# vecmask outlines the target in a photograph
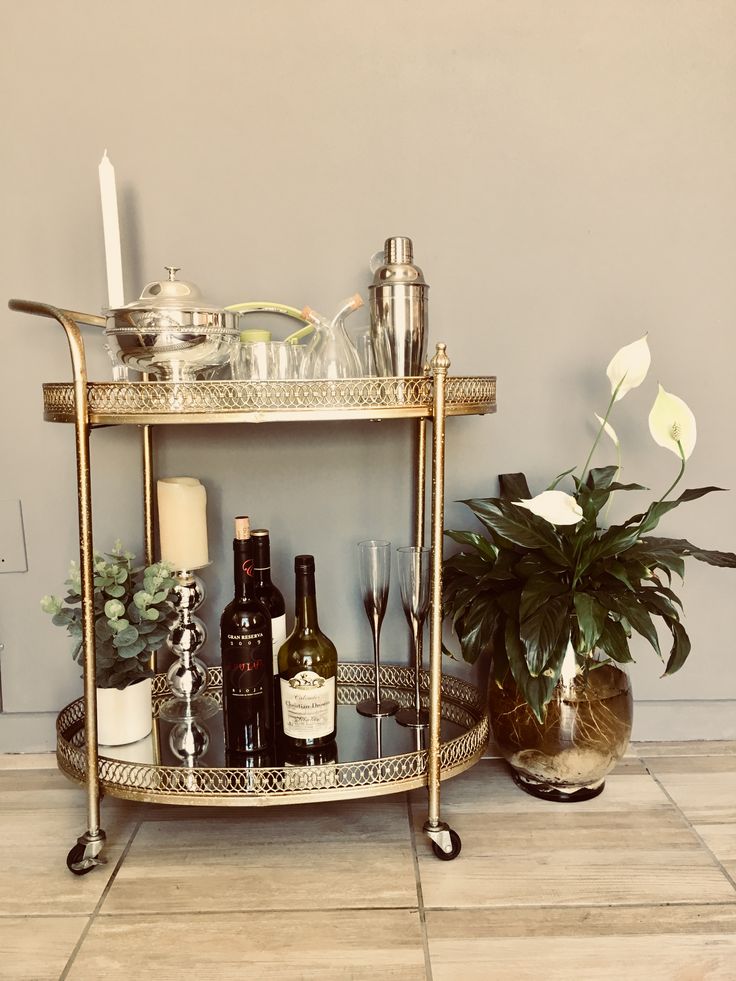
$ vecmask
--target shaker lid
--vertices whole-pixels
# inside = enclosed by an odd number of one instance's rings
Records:
[[[412,240],[404,236],[395,236],[386,239],[383,254],[382,261],[372,261],[371,266],[374,272],[373,286],[379,285],[383,283],[402,283],[426,286],[422,270],[414,264]],[[374,259],[380,260],[380,252]]]

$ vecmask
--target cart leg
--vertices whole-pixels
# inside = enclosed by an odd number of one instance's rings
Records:
[[[95,634],[94,627],[94,582],[89,444],[90,429],[87,396],[87,374],[85,353],[78,322],[103,327],[105,319],[67,311],[45,304],[10,300],[11,309],[56,319],[65,331],[72,363],[74,391],[76,462],[80,567],[81,577],[82,635],[84,655],[85,738],[87,753],[87,806],[88,828],[68,855],[67,864],[71,871],[81,875],[103,861],[100,854],[105,835],[100,826],[100,794],[97,741]]]
[[[428,819],[423,829],[431,840],[435,855],[444,860],[455,858],[459,854],[461,845],[459,836],[440,820],[440,786],[441,768],[440,751],[442,648],[442,572],[443,550],[445,445],[445,380],[450,363],[444,344],[438,344],[431,364],[433,379],[432,513],[431,518],[432,564],[431,582],[432,586],[430,640],[430,714],[428,760]]]
[[[86,787],[87,791],[87,831],[79,839],[67,858],[67,867],[76,874],[83,874],[102,862],[100,855],[105,836],[100,826],[100,796],[97,736],[96,668],[94,615],[94,574],[90,462],[89,443],[90,431],[87,398],[87,375],[83,344],[77,325],[64,316],[60,319],[66,330],[71,352],[74,372],[76,456],[82,609],[82,628],[84,664],[85,737],[87,761]]]

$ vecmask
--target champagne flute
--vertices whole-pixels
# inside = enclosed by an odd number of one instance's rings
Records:
[[[361,591],[365,610],[371,626],[374,652],[375,676],[374,697],[363,700],[357,706],[357,711],[364,716],[379,718],[393,715],[400,707],[393,699],[381,698],[380,683],[380,632],[386,609],[389,589],[390,575],[391,543],[387,541],[368,540],[358,543]]]
[[[421,707],[420,684],[422,664],[423,628],[429,607],[430,595],[430,568],[431,548],[416,546],[408,546],[397,549],[400,588],[403,608],[412,633],[414,660],[414,707],[401,709],[396,715],[396,721],[403,726],[418,729],[426,728],[429,723],[429,712]]]

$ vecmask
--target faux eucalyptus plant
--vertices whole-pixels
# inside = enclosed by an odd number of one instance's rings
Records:
[[[463,501],[486,528],[487,535],[471,531],[445,531],[464,550],[444,561],[444,615],[451,620],[465,660],[474,663],[483,651],[492,649],[492,680],[501,687],[510,675],[540,723],[558,681],[569,642],[575,651],[579,671],[592,669],[591,653],[597,650],[612,662],[632,662],[629,643],[634,632],[645,638],[665,664],[665,676],[681,668],[690,651],[690,641],[682,620],[682,603],[671,587],[673,574],[683,580],[686,558],[691,557],[715,566],[736,568],[736,554],[698,548],[687,540],[651,536],[661,518],[672,509],[722,488],[706,487],[684,491],[676,498],[670,496],[682,478],[696,439],[696,421],[685,402],[660,387],[648,420],[654,442],[676,454],[681,465],[676,479],[664,494],[622,523],[604,527],[601,516],[613,493],[645,491],[640,484],[618,482],[621,445],[608,420],[616,403],[645,379],[651,363],[646,337],[619,350],[606,369],[612,392],[604,418],[597,416],[598,432],[584,467],[561,473],[545,491],[533,497],[522,473],[500,475],[500,496]],[[588,469],[603,432],[615,443],[619,465]],[[665,661],[654,619],[658,618],[671,634],[671,647]],[[567,478],[571,483],[571,495],[556,488]]]
[[[150,665],[151,653],[159,648],[165,639],[174,614],[168,598],[175,581],[167,564],[157,563],[145,568],[133,567],[135,556],[116,541],[110,554],[94,553],[94,594],[96,669],[97,687],[122,689],[153,674]],[[66,582],[67,594],[64,601],[54,596],[46,596],[40,601],[43,611],[52,615],[54,625],[65,627],[73,640],[72,655],[79,665],[83,663],[81,591],[81,573],[76,563],[72,561]]]

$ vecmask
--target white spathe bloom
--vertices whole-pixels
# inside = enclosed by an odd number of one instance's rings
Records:
[[[611,384],[611,393],[616,393],[615,400],[620,400],[632,389],[638,387],[644,380],[651,364],[651,355],[646,336],[637,341],[623,347],[615,354],[607,368],[607,375]]]
[[[652,437],[658,445],[669,449],[678,456],[682,455],[686,461],[693,451],[696,441],[696,421],[693,413],[684,401],[678,397],[665,391],[659,384],[658,393],[649,415],[649,427]]]
[[[553,490],[547,490],[528,500],[521,500],[514,503],[529,510],[533,513],[555,525],[574,525],[583,519],[583,512],[575,498],[561,491]]]
[[[617,448],[621,445],[616,433],[612,426],[596,413],[594,413],[595,417],[600,425],[601,426]]]

